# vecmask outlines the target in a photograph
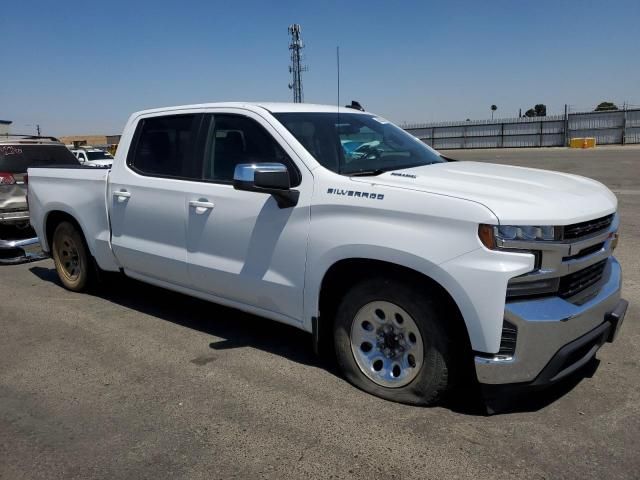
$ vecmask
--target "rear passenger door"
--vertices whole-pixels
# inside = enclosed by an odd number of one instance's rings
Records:
[[[190,190],[189,184],[201,178],[201,173],[196,166],[197,137],[202,117],[200,113],[181,113],[172,115],[152,116],[140,119],[130,146],[125,165],[120,162],[110,175],[109,196],[113,251],[126,272],[134,277],[162,281],[181,286],[188,286],[189,279],[186,261],[186,221],[187,215],[185,192]]]
[[[187,195],[187,258],[190,277],[194,289],[225,299],[259,308],[264,313],[271,313],[299,321],[302,316],[303,289],[306,258],[306,242],[309,226],[309,207],[313,186],[310,171],[296,165],[292,159],[295,154],[266,120],[251,111],[240,114],[216,113],[205,117],[202,129],[204,142],[203,181]],[[288,208],[279,208],[274,197],[264,193],[235,190],[232,183],[235,166],[242,163],[255,163],[274,162],[286,164],[292,183],[300,192],[298,205]]]

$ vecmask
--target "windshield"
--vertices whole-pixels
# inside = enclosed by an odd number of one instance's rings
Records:
[[[113,160],[113,158],[109,153],[101,151],[99,152],[87,151],[89,152],[86,152],[88,159],[89,160]]]
[[[435,151],[402,129],[383,119],[369,114],[345,113],[274,113],[275,117],[286,127],[320,164],[334,172],[346,175],[365,173],[377,174],[386,171],[444,162],[446,161]]]

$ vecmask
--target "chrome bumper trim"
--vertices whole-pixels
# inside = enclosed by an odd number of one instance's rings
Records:
[[[28,261],[32,261],[47,258],[48,255],[43,252],[38,237],[33,237],[33,238],[14,240],[0,240],[0,253],[4,250],[19,250],[23,253],[15,257],[7,258],[0,258],[0,264],[13,264]]]
[[[30,218],[29,210],[24,210],[22,211],[12,211],[8,212],[0,213],[0,223],[19,223],[27,221],[28,222]]]
[[[505,306],[505,319],[517,326],[518,336],[514,356],[503,357],[479,355],[475,357],[475,367],[479,382],[486,384],[500,384],[529,382],[534,380],[558,351],[564,346],[601,325],[605,320],[605,316],[615,309],[620,299],[620,292],[622,280],[620,264],[611,256],[604,271],[602,281],[594,287],[589,288],[580,304],[574,303],[555,296],[536,299],[508,302]]]

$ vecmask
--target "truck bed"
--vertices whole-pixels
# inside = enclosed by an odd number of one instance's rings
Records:
[[[44,252],[50,252],[50,247],[47,233],[45,211],[47,216],[54,214],[69,214],[79,222],[91,253],[102,268],[109,270],[118,269],[110,247],[110,233],[107,200],[107,181],[110,170],[91,167],[72,167],[40,168],[36,167],[28,169],[29,181],[28,196],[31,224],[37,233]]]

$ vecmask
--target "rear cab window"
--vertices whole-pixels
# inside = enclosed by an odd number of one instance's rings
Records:
[[[86,154],[88,156],[88,160],[92,161],[93,160],[113,160],[113,156],[110,154],[106,152],[102,151],[90,151],[86,152]]]
[[[79,165],[78,161],[68,148],[60,144],[25,144],[17,143],[12,145],[4,144],[0,144],[0,171],[10,173],[26,173],[28,168],[35,167],[66,166],[72,166]]]

